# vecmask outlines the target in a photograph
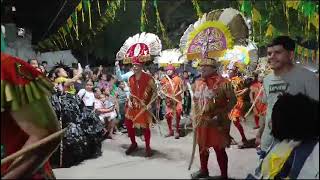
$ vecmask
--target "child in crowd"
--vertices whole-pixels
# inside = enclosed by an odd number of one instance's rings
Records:
[[[94,108],[96,112],[99,116],[100,120],[105,124],[105,134],[107,138],[112,139],[113,131],[115,127],[116,122],[116,118],[117,114],[115,110],[115,104],[104,94],[100,94],[100,95],[99,99],[96,99],[95,103]]]
[[[102,92],[99,88],[95,87],[97,88],[94,88],[94,93],[96,101],[98,99],[100,99],[100,94],[101,96]]]
[[[90,110],[93,110],[94,107],[95,97],[93,90],[93,82],[89,80],[89,81],[86,82],[85,89],[81,89],[77,94],[78,96],[83,102],[86,108]]]
[[[124,81],[120,81],[119,83],[119,87],[117,92],[117,96],[119,107],[119,114],[118,120],[119,118],[119,123],[118,125],[119,129],[124,129],[125,112],[125,104],[129,95],[128,89],[126,89],[126,85],[125,85]]]

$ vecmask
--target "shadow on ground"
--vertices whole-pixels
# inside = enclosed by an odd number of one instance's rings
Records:
[[[150,159],[161,159],[174,160],[169,156],[168,155],[168,154],[163,153],[157,150],[152,149],[152,154],[154,154],[150,157],[147,158]],[[143,148],[140,146],[138,146],[138,149],[136,151],[129,155],[127,156],[140,157],[145,157],[145,148]],[[121,147],[124,151],[129,148],[130,145],[128,144],[122,144]]]

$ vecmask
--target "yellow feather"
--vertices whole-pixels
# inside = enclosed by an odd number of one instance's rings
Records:
[[[226,39],[227,50],[232,48],[234,43],[233,38],[230,31],[227,26],[223,23],[219,21],[208,21],[202,24],[197,28],[189,34],[188,39],[187,45],[185,51],[187,51],[188,50],[191,43],[196,36],[201,32],[211,27],[219,29],[224,35]]]

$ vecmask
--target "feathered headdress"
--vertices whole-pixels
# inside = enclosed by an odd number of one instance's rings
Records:
[[[134,36],[128,38],[120,49],[116,56],[116,60],[123,60],[123,63],[126,64],[132,63],[136,63],[140,64],[151,60],[151,55],[159,55],[159,52],[160,54],[162,48],[161,41],[157,35],[151,33],[147,33],[143,32],[144,33],[134,35]]]
[[[180,40],[180,48],[187,57],[188,60],[193,60],[200,59],[200,64],[206,64],[210,65],[214,64],[218,57],[223,56],[227,49],[232,49],[235,42],[238,44],[245,41],[244,39],[248,37],[248,28],[243,17],[241,16],[240,12],[231,8],[227,8],[229,9],[215,10],[203,15],[200,19],[193,24],[189,26]],[[238,33],[239,30],[242,33]]]
[[[240,46],[236,45],[233,49],[228,49],[224,55],[225,56],[220,57],[219,60],[221,63],[229,69],[232,69],[236,67],[242,72],[249,68],[250,69],[250,64],[255,64],[250,62],[257,62],[257,58],[258,56],[256,47],[255,49],[255,44],[251,43],[247,46]]]
[[[171,64],[176,67],[178,67],[185,62],[185,58],[182,54],[179,49],[166,49],[168,50],[161,51],[160,55],[156,57],[155,58],[154,63],[158,64],[160,68],[161,67],[165,67]]]

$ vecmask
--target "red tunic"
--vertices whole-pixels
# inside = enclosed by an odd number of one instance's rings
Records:
[[[6,54],[1,53],[1,147],[2,145],[1,159],[14,153],[21,149],[29,137],[16,123],[9,111],[18,111],[21,107],[30,103],[34,100],[36,100],[48,95],[52,87],[51,83],[44,78],[41,73],[32,67],[26,62],[24,61]],[[55,178],[50,165],[48,161],[32,177],[34,179],[53,179]],[[11,163],[6,163],[1,166],[1,175],[6,173]]]
[[[182,92],[181,94],[183,82],[179,76],[174,76],[171,81],[172,83],[172,85],[167,77],[164,77],[161,81],[163,92],[179,101],[179,103],[175,103],[177,102],[168,97],[166,97],[166,114],[173,113],[173,105],[176,104],[176,111],[178,112],[182,112]],[[180,94],[176,96],[179,92]]]
[[[200,147],[200,148],[219,147],[223,148],[228,146],[230,142],[230,138],[229,134],[230,128],[230,121],[228,118],[228,111],[232,108],[236,101],[233,89],[231,85],[228,80],[222,77],[214,75],[206,79],[200,79],[195,82],[194,101],[194,111],[196,123],[200,123],[197,129],[197,141]]]
[[[256,115],[260,116],[258,115],[264,116],[266,112],[267,106],[266,104],[262,103],[263,94],[263,90],[262,90],[257,100],[253,109],[253,113],[254,111],[255,115]],[[259,92],[260,88],[263,88],[261,83],[258,81],[254,83],[253,83],[250,88],[253,93],[253,99],[255,100]]]
[[[152,96],[155,92],[156,90],[156,86],[154,80],[149,74],[142,72],[141,76],[139,80],[136,79],[135,75],[133,75],[129,78],[130,96],[130,100],[132,103],[132,107],[128,106],[126,114],[126,118],[132,120],[135,127],[137,127],[148,128],[152,123],[152,115],[147,111],[145,111],[135,119],[135,118],[142,109],[143,111],[143,106],[140,101],[141,99],[145,105],[149,105],[148,104],[151,100]]]
[[[239,95],[241,96],[237,96],[237,102],[233,109],[231,110],[230,115],[231,120],[235,121],[237,118],[245,116],[244,115],[244,102],[243,95]],[[231,82],[235,92],[240,91],[244,89],[244,83],[242,79],[240,77],[236,76],[230,79]]]

